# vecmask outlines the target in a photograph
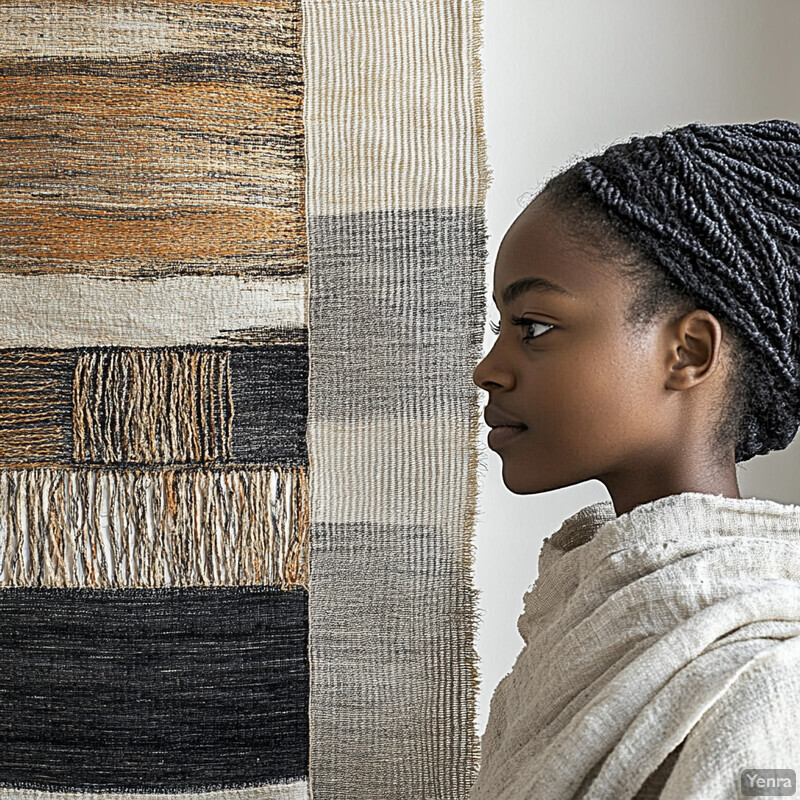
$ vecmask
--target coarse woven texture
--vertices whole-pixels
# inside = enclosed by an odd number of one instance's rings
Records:
[[[307,771],[308,743],[307,646],[307,593],[268,588],[194,588],[110,591],[106,590],[0,589],[0,691],[2,698],[3,781],[29,789],[73,784],[85,789],[172,791],[188,786],[251,785],[302,778]]]
[[[243,346],[232,349],[202,347],[166,348],[84,348],[65,350],[0,350],[0,464],[29,465],[52,462],[130,466],[135,465],[257,463],[307,465],[306,433],[308,364],[307,345],[278,342],[268,347]]]
[[[477,769],[479,751],[474,722],[477,679],[475,596],[471,586],[472,540],[477,484],[479,405],[470,371],[481,355],[485,309],[485,195],[487,183],[479,63],[481,3],[470,0],[304,0],[310,338],[309,441],[311,504],[311,555],[309,610],[311,673],[311,786],[315,800],[408,800],[412,798],[466,798]]]
[[[10,701],[0,728],[0,798],[34,800],[153,799],[178,800],[356,800],[466,797],[477,770],[475,608],[471,577],[480,408],[469,370],[480,357],[484,314],[486,153],[480,115],[480,0],[210,0],[51,2],[5,2],[0,42],[5,137],[0,149],[0,694]]]
[[[800,699],[800,507],[752,498],[744,499],[690,492],[658,498],[616,518],[612,502],[595,503],[565,521],[560,529],[542,543],[538,575],[517,625],[525,644],[513,668],[495,690],[482,743],[483,765],[470,795],[472,799],[621,800],[658,797],[662,800],[728,800],[740,797],[740,773],[745,766],[795,769],[800,761],[800,729],[796,723]]]
[[[307,800],[309,748],[308,600],[310,531],[307,428],[309,359],[301,0],[83,1],[66,3],[4,2],[0,47],[4,133],[0,154],[0,681],[0,797],[56,800],[122,797],[227,800]]]
[[[251,275],[304,273],[307,265],[304,219],[302,67],[299,55],[300,14],[296,0],[241,0],[207,3],[103,0],[89,3],[4,3],[0,42],[0,65],[6,92],[4,188],[0,204],[0,269],[20,275],[66,273],[104,276]]]
[[[276,469],[114,470],[47,468],[3,470],[0,474],[0,579],[4,586],[96,588],[247,585],[308,586],[309,534],[306,473],[304,469]]]

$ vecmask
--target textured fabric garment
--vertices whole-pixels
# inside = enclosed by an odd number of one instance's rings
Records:
[[[740,795],[740,773],[745,768],[797,769],[800,764],[800,507],[757,499],[736,499],[698,492],[661,497],[616,518],[611,501],[594,504],[571,516],[542,546],[537,580],[527,594],[518,627],[525,644],[511,672],[499,683],[491,702],[488,725],[482,741],[482,766],[470,796],[474,800],[567,800],[628,800],[636,796],[678,800],[729,800]],[[651,777],[667,759],[668,763],[655,780]]]
[[[475,598],[470,579],[478,463],[479,403],[470,372],[481,356],[485,310],[485,223],[483,207],[487,183],[478,62],[481,3],[473,0],[304,0],[305,110],[307,149],[310,367],[308,428],[311,496],[311,560],[309,597],[311,786],[315,800],[410,800],[414,798],[466,798],[477,768]]]

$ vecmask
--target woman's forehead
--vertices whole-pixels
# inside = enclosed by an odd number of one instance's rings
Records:
[[[531,204],[515,221],[506,234],[501,244],[495,266],[493,294],[496,304],[507,304],[520,297],[523,291],[534,291],[555,300],[582,297],[620,290],[612,265],[577,245],[566,233],[561,220],[547,206]]]

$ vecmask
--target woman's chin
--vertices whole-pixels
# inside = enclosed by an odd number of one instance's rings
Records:
[[[502,475],[503,481],[507,489],[513,493],[521,495],[534,493],[541,490],[536,488],[535,483],[532,476],[528,474],[523,474],[511,467],[505,461],[503,462]]]
[[[530,469],[523,472],[504,462],[502,472],[502,479],[507,489],[515,494],[521,495],[536,494],[560,488],[565,484],[553,479],[552,474],[536,475],[531,473]]]

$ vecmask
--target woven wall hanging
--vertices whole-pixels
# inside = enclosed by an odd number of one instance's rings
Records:
[[[122,797],[227,800],[365,800],[466,797],[477,768],[475,604],[471,575],[477,472],[478,397],[470,376],[481,350],[484,307],[486,173],[478,64],[480,9],[478,0],[168,0],[80,0],[76,2],[0,2],[0,543],[0,798],[54,800]]]

